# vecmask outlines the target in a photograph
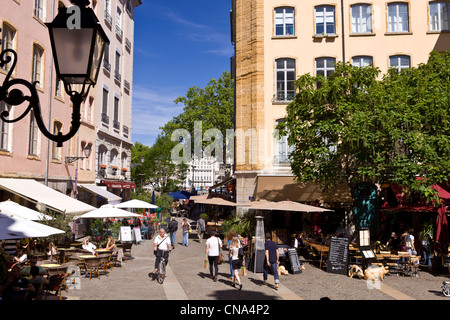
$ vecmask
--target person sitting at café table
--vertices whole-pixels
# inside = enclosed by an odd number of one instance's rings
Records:
[[[48,272],[42,267],[41,266],[37,266],[37,257],[35,256],[31,256],[29,260],[30,264],[29,265],[24,267],[21,271],[21,276],[29,278],[33,275],[31,275],[31,270],[33,267],[37,267],[39,272],[39,275],[44,276],[48,276]]]
[[[27,259],[27,255],[22,247],[19,247],[17,254],[17,256],[13,258],[13,263],[15,264],[20,263],[24,263]]]
[[[98,248],[95,245],[89,242],[89,239],[85,239],[85,240],[82,246],[83,249],[90,252],[91,252],[94,256],[96,252],[94,251]]]
[[[20,276],[20,270],[19,266],[14,266],[11,271],[10,275],[6,281],[0,289],[0,295],[4,301],[11,300],[21,300],[25,299],[26,294],[30,292],[32,293],[35,292],[35,287],[31,284],[29,280],[25,278]]]
[[[112,251],[112,255],[117,255],[117,261],[122,262],[123,254],[123,250],[121,247],[120,249],[116,246],[115,241],[113,237],[108,237],[107,245],[106,246],[106,250],[110,250]]]

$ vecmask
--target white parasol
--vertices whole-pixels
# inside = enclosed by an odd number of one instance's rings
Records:
[[[116,206],[107,204],[108,205],[104,205],[99,208],[84,214],[78,217],[77,219],[90,218],[98,219],[109,218],[121,218],[136,217],[140,217],[140,215],[127,211],[117,208]]]
[[[0,240],[14,239],[29,238],[47,237],[54,234],[61,234],[66,232],[46,225],[22,218],[10,214],[4,213],[0,213]]]
[[[141,200],[135,199],[121,203],[115,205],[115,207],[120,208],[135,208],[154,209],[159,208],[159,207],[155,205]]]
[[[0,203],[0,208],[1,212],[10,214],[29,220],[37,221],[42,220],[52,220],[53,218],[40,212],[21,205],[13,201],[9,200],[1,202]]]

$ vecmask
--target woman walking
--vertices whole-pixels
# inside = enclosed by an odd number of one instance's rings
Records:
[[[239,275],[239,271],[242,266],[246,264],[245,263],[244,261],[240,259],[239,254],[239,247],[240,247],[238,238],[237,237],[233,237],[230,244],[229,251],[229,255],[232,259],[232,265],[234,272],[234,274],[232,286],[235,287],[236,280],[239,287],[239,291],[240,290],[242,289],[242,285],[241,280]]]
[[[183,236],[182,245],[187,247],[189,245],[188,240],[189,236],[189,232],[190,224],[188,223],[186,218],[183,218],[182,225]]]
[[[205,260],[208,259],[211,279],[212,278],[215,282],[217,281],[218,269],[218,260],[220,252],[220,247],[222,246],[222,242],[220,238],[216,237],[216,231],[212,231],[211,233],[211,237],[206,241],[206,249]],[[214,268],[214,275],[213,272],[213,266]]]

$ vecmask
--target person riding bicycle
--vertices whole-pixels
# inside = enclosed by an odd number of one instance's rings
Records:
[[[154,244],[154,254],[156,255],[155,264],[155,268],[153,272],[152,271],[153,274],[157,273],[159,264],[161,260],[162,257],[164,257],[166,266],[168,263],[169,251],[171,251],[171,241],[164,228],[160,228],[160,230],[159,235],[155,237]]]

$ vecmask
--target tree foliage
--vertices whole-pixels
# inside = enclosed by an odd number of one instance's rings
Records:
[[[219,79],[211,79],[205,88],[200,88],[196,86],[189,88],[185,96],[176,98],[175,103],[183,103],[185,106],[182,113],[176,116],[162,127],[163,134],[170,136],[177,129],[186,129],[194,138],[194,124],[197,120],[202,122],[202,134],[209,129],[218,129],[225,138],[227,129],[233,129],[234,101],[234,85],[230,73],[225,71],[222,74]]]
[[[132,178],[141,186],[147,183],[153,186],[154,190],[165,192],[177,191],[181,182],[185,178],[187,165],[183,164],[174,164],[171,158],[171,151],[176,144],[176,142],[171,141],[170,137],[163,135],[159,135],[154,144],[150,147],[144,146],[137,142],[132,148],[132,161],[138,164],[131,169]],[[144,163],[142,163],[140,159],[144,155]]]
[[[443,53],[431,52],[428,63],[398,73],[393,69],[381,77],[379,69],[372,67],[357,68],[348,63],[337,63],[335,72],[327,78],[306,74],[299,77],[296,82],[297,92],[293,102],[287,107],[287,119],[277,127],[282,134],[287,134],[289,144],[296,146],[290,156],[292,170],[298,181],[313,181],[322,183],[327,188],[339,183],[346,182],[351,186],[359,182],[395,182],[423,196],[436,199],[436,195],[430,185],[450,180],[450,127],[449,123],[450,87],[450,51]]]

